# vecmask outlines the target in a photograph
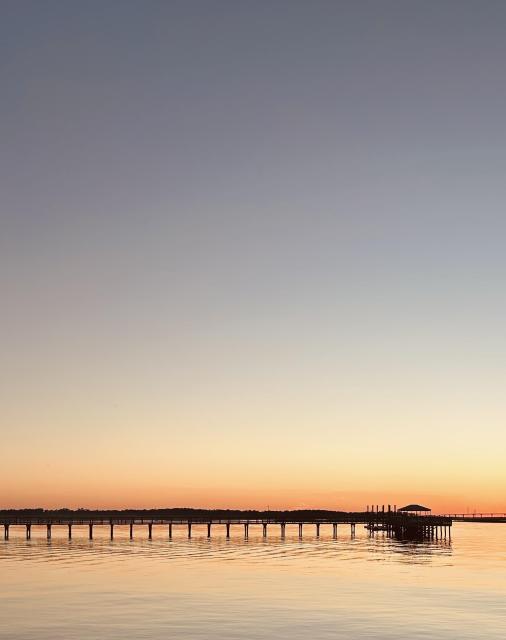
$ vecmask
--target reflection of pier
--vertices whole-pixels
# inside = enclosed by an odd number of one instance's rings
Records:
[[[354,538],[357,524],[365,526],[371,534],[378,531],[404,538],[442,539],[449,535],[452,519],[448,517],[405,513],[378,508],[374,511],[353,513],[341,512],[294,511],[290,512],[248,512],[246,517],[239,512],[206,512],[197,511],[178,515],[177,510],[128,512],[72,511],[68,510],[45,512],[41,510],[22,512],[0,512],[0,523],[4,528],[4,539],[9,539],[10,526],[21,526],[25,528],[27,539],[31,539],[32,528],[45,526],[47,538],[51,540],[53,527],[66,527],[69,539],[73,538],[73,526],[86,526],[89,540],[93,539],[95,526],[108,526],[112,541],[117,526],[128,527],[129,537],[133,539],[135,531],[139,527],[147,529],[148,538],[152,539],[154,526],[157,530],[164,529],[169,540],[173,538],[174,530],[183,528],[189,538],[197,531],[211,539],[213,531],[223,532],[228,540],[231,536],[231,530],[241,529],[245,538],[249,538],[250,528],[254,527],[266,539],[269,531],[278,532],[281,538],[285,538],[287,525],[295,526],[300,539],[305,531],[318,537],[323,530],[332,531],[333,538],[337,538],[339,528],[346,527]]]

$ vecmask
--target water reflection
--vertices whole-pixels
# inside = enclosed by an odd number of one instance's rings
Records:
[[[47,541],[42,527],[33,531],[31,540],[25,540],[23,528],[12,527],[11,538],[0,546],[0,559],[19,561],[82,563],[96,563],[96,556],[114,559],[130,555],[156,559],[162,562],[185,562],[189,559],[201,559],[212,562],[235,561],[246,563],[277,562],[292,562],[298,558],[323,562],[341,558],[351,561],[358,559],[374,561],[430,562],[432,558],[451,554],[452,547],[451,540],[400,540],[378,532],[373,533],[357,530],[356,536],[343,533],[336,538],[326,535],[319,537],[307,535],[301,538],[295,535],[262,537],[261,533],[251,532],[248,538],[241,537],[237,531],[230,539],[218,534],[210,538],[198,532],[189,540],[183,530],[175,531],[174,537],[169,540],[161,530],[154,530],[153,540],[148,540],[139,530],[134,540],[129,539],[128,527],[116,526],[115,540],[110,540],[108,527],[97,526],[94,540],[87,540],[85,527],[76,526],[73,539],[68,541],[63,527],[55,527],[52,539]]]

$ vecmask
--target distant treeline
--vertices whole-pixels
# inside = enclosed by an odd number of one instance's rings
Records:
[[[97,510],[81,508],[74,510],[66,508],[47,510],[42,508],[22,509],[8,509],[0,510],[0,515],[42,517],[46,515],[60,515],[64,517],[81,516],[101,518],[114,517],[134,518],[175,519],[216,519],[220,520],[235,519],[279,519],[284,516],[299,517],[300,519],[325,520],[348,512],[340,511],[311,509],[291,510],[267,510],[207,509],[184,508],[140,509],[110,510]]]

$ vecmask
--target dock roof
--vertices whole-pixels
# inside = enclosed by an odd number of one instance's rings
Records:
[[[398,511],[413,512],[427,512],[431,511],[431,509],[427,507],[417,504],[410,504],[406,506],[398,509]]]

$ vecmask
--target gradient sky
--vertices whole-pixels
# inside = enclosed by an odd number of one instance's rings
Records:
[[[363,508],[369,503],[428,502],[435,510],[506,510],[506,247],[506,6],[505,2],[355,1],[51,1],[2,0],[0,24],[0,276],[1,328],[0,406],[1,458],[0,506],[190,506]]]

